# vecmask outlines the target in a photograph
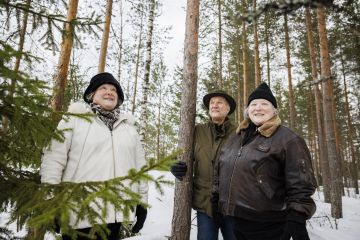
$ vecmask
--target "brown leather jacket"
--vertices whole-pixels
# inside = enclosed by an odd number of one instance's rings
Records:
[[[316,187],[316,183],[313,172],[310,153],[304,140],[290,129],[280,125],[281,120],[276,116],[257,129],[257,133],[252,139],[243,145],[242,140],[244,134],[244,130],[249,126],[249,120],[245,120],[239,127],[236,134],[231,136],[221,150],[219,161],[219,178],[214,184],[218,184],[219,198],[219,206],[220,210],[223,214],[257,221],[284,221],[289,209],[295,210],[303,215],[307,219],[313,215],[316,209],[316,205],[311,197],[314,192]]]

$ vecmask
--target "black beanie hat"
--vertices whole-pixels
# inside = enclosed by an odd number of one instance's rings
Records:
[[[208,110],[209,108],[209,104],[212,97],[216,97],[216,96],[225,98],[228,103],[230,107],[230,111],[229,111],[228,115],[232,114],[236,108],[236,103],[234,99],[224,91],[220,90],[215,90],[217,91],[214,91],[205,95],[203,98],[203,103]]]
[[[88,95],[93,92],[100,86],[107,83],[107,84],[111,84],[115,86],[118,95],[119,101],[119,106],[124,100],[124,95],[121,87],[118,81],[114,78],[112,74],[105,72],[97,74],[91,78],[89,86],[86,89],[83,95],[83,98],[85,102],[90,103],[90,99],[88,99]]]
[[[268,85],[264,82],[263,82],[249,95],[248,100],[247,106],[249,106],[250,102],[255,99],[265,99],[271,102],[276,109],[277,107],[277,102],[275,98]]]

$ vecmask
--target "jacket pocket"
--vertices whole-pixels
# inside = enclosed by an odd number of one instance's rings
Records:
[[[274,197],[275,193],[275,192],[269,183],[264,176],[265,175],[257,174],[256,175],[257,183],[260,189],[263,193],[268,199],[272,199]]]

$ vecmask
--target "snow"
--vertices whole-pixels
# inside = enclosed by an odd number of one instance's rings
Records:
[[[349,190],[344,192],[347,194],[342,198],[343,204],[343,218],[335,220],[330,215],[331,207],[329,203],[324,203],[322,192],[316,192],[313,197],[317,205],[317,209],[312,219],[308,220],[307,227],[311,240],[356,240],[360,239],[360,196],[355,194]],[[171,227],[174,199],[174,186],[163,186],[164,194],[163,196],[155,189],[154,185],[150,184],[149,193],[149,203],[151,207],[148,211],[148,216],[144,226],[139,236],[128,238],[125,240],[167,240],[171,233]],[[190,240],[196,240],[197,232],[195,215],[193,210],[192,217],[192,223]],[[155,176],[163,175],[170,180],[175,180],[171,173],[167,172],[151,172]],[[7,219],[3,213],[0,216],[0,225],[3,226]],[[46,235],[46,240],[54,239],[51,235]],[[11,226],[10,224],[10,229],[15,230],[16,228],[13,223]],[[17,233],[18,236],[24,235],[24,231]],[[219,234],[219,240],[222,240],[221,234]]]

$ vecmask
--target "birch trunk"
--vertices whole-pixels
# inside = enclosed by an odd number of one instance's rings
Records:
[[[196,103],[197,77],[198,51],[199,19],[199,8],[200,0],[187,0],[187,6],[184,53],[184,76],[182,84],[181,113],[181,120],[179,134],[179,147],[182,151],[178,159],[187,163],[188,171],[184,179],[181,181],[176,180],[175,189],[174,209],[172,223],[171,240],[188,240],[190,236],[191,222],[192,180],[193,143],[194,139],[193,139],[195,123]]]
[[[157,0],[150,0],[149,3],[149,10],[148,27],[147,31],[146,52],[145,69],[143,83],[143,90],[142,95],[143,93],[143,98],[141,104],[141,116],[140,131],[140,135],[143,140],[145,140],[145,135],[147,120],[148,119],[147,112],[148,93],[149,89],[150,81],[150,74],[152,51],[152,40],[154,24],[155,12],[155,1]]]

